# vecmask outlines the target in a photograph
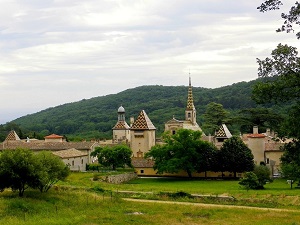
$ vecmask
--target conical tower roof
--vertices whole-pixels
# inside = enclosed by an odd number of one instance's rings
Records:
[[[193,100],[192,88],[191,83],[191,77],[189,77],[189,85],[188,94],[187,105],[187,109],[190,110],[194,110],[195,108]]]
[[[225,124],[222,124],[219,128],[219,129],[216,133],[215,137],[218,138],[231,138],[232,136],[231,132],[229,130]]]
[[[6,141],[16,141],[20,140],[19,136],[17,134],[13,129],[12,131],[10,131],[5,140]]]
[[[155,127],[149,118],[144,110],[142,110],[137,118],[132,125],[131,129],[134,130],[153,130],[157,129]]]

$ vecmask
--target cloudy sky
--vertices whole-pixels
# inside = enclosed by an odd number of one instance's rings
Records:
[[[258,0],[114,0],[50,0],[46,1],[36,0],[0,0],[0,106],[0,123],[5,123],[13,119],[51,107],[66,103],[119,92],[131,88],[143,85],[187,85],[190,72],[193,86],[214,88],[257,78],[257,69],[256,58],[266,58],[279,42],[289,44],[297,47],[298,43],[294,34],[279,34],[274,31],[283,23],[279,16],[280,12],[259,13],[256,8],[262,2]]]

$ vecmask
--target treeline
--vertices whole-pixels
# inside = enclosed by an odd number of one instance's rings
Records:
[[[44,110],[33,114],[22,117],[0,127],[0,135],[1,141],[7,135],[7,131],[14,125],[17,133],[25,136],[41,138],[48,134],[55,133],[62,135],[66,135],[70,140],[91,139],[110,139],[112,135],[112,128],[117,121],[117,109],[121,105],[126,109],[126,119],[129,124],[129,117],[138,115],[141,110],[145,110],[153,123],[156,127],[158,136],[164,132],[164,123],[171,119],[173,115],[178,119],[184,119],[184,113],[186,105],[188,88],[185,86],[157,86],[143,86],[131,89],[115,94],[87,99],[50,108]],[[230,118],[238,116],[238,112],[243,109],[254,108],[258,107],[251,98],[252,87],[258,80],[249,82],[242,82],[220,88],[212,89],[197,87],[193,87],[194,104],[197,110],[197,120],[200,126],[206,123],[203,114],[205,113],[207,104],[214,102],[222,105],[228,113]],[[241,126],[232,119],[229,126],[233,133],[238,133]],[[275,107],[272,104],[268,107]]]

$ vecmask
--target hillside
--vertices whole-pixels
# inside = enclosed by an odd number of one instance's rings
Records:
[[[126,118],[128,122],[131,116],[137,117],[141,110],[145,110],[157,129],[158,134],[162,133],[164,129],[164,123],[174,116],[179,119],[184,119],[184,112],[186,105],[188,88],[185,86],[143,86],[126,90],[116,94],[86,99],[73,103],[69,103],[55,107],[46,109],[42,111],[10,121],[17,124],[26,132],[33,131],[42,135],[53,133],[64,135],[69,137],[96,138],[110,138],[112,133],[111,129],[115,124],[117,120],[117,109],[121,104],[126,110]],[[197,87],[193,87],[194,104],[197,110],[197,119],[199,124],[203,123],[202,113],[204,113],[206,105],[211,102],[223,104],[224,108],[232,112],[245,108],[256,107],[256,105],[251,99],[251,87],[257,80],[249,82],[242,82],[219,88],[212,89]]]

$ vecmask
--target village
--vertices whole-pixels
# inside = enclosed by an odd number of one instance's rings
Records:
[[[140,113],[134,120],[134,116],[130,118],[130,125],[127,124],[125,116],[126,112],[124,107],[120,106],[117,111],[117,121],[113,129],[113,136],[111,140],[97,141],[67,142],[63,135],[53,134],[44,137],[44,140],[30,139],[21,140],[13,129],[8,135],[3,143],[1,143],[0,150],[8,149],[13,150],[19,148],[31,149],[36,152],[45,150],[51,152],[61,158],[66,165],[68,165],[71,171],[86,171],[86,166],[97,161],[91,154],[96,147],[111,146],[122,144],[128,145],[132,151],[132,164],[137,175],[142,176],[163,176],[184,177],[188,175],[183,171],[178,173],[167,173],[159,174],[153,169],[154,161],[143,157],[151,148],[157,144],[163,144],[160,138],[156,137],[156,127],[143,109]],[[275,177],[280,174],[280,158],[283,153],[282,146],[292,140],[287,139],[283,140],[277,138],[276,132],[269,129],[264,133],[258,133],[258,126],[253,126],[253,133],[240,135],[240,139],[246,144],[253,154],[255,164],[258,165],[263,162],[268,166],[271,172],[271,176]],[[184,120],[179,120],[174,117],[165,123],[165,132],[169,132],[174,135],[178,129],[187,129],[195,131],[201,131],[202,135],[201,139],[212,143],[219,149],[227,139],[233,136],[225,124],[221,125],[214,135],[206,135],[196,121],[196,110],[194,105],[191,78],[189,78],[189,84],[187,92],[187,101]],[[233,177],[231,172],[209,172],[194,173],[192,177],[212,177],[216,178]],[[237,176],[242,178],[242,173],[238,173]]]

